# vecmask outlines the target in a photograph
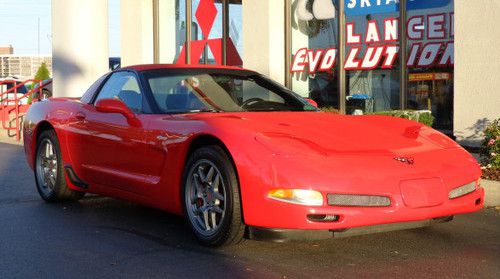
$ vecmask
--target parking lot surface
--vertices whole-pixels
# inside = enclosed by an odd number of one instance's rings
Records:
[[[164,212],[109,198],[96,196],[88,196],[79,202],[70,204],[47,204],[39,198],[35,188],[33,176],[25,161],[22,146],[0,144],[0,278],[345,278],[500,278],[500,214],[496,210],[486,209],[474,214],[457,216],[454,221],[427,228],[321,241],[279,244],[246,240],[242,245],[221,249],[200,248],[181,218]]]

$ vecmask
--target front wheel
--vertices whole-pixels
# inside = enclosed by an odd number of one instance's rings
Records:
[[[210,146],[200,148],[193,152],[189,159],[185,167],[184,175],[183,204],[186,220],[197,238],[203,245],[210,246],[219,246],[239,243],[243,238],[245,228],[242,219],[238,179],[234,168],[228,156],[224,150],[218,146]]]
[[[43,199],[48,202],[53,202],[72,201],[81,199],[86,193],[73,190],[67,186],[63,169],[61,152],[57,136],[54,130],[46,130],[40,134],[37,144],[35,163],[35,179],[38,192]]]

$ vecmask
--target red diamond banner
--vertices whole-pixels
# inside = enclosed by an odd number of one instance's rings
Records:
[[[211,30],[218,12],[213,0],[200,0],[199,4],[196,11],[195,16],[202,31],[204,39],[208,39]]]

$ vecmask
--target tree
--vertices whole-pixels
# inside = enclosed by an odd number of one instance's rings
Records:
[[[35,75],[34,79],[37,80],[42,81],[50,78],[50,73],[47,67],[45,62],[42,62],[42,63],[38,69]]]
[[[50,73],[47,67],[45,62],[42,62],[35,75],[34,79],[39,81],[41,82],[45,80],[50,78]],[[28,104],[31,104],[33,99],[33,94],[30,94],[28,97]],[[33,90],[36,84],[37,83],[32,83],[29,87],[30,90]]]

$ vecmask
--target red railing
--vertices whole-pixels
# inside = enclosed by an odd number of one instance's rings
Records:
[[[0,86],[1,84],[10,83],[15,83],[19,81],[11,80],[2,80],[4,81],[0,81]]]
[[[29,105],[28,102],[28,98],[38,91],[39,92],[37,100],[32,98],[32,102],[37,102],[42,95],[42,91],[44,87],[52,83],[52,80],[45,82],[38,81],[38,80],[31,79],[20,83],[14,80],[8,80],[0,82],[0,85],[6,83],[13,83],[15,86],[5,91],[0,93],[0,109],[2,113],[2,129],[9,131],[16,131],[16,140],[20,141],[21,136],[20,115],[20,107]],[[40,87],[30,90],[22,96],[18,97],[17,89],[25,85],[27,83],[38,83]],[[8,125],[6,124],[11,122],[10,115],[13,111],[15,114],[15,126]],[[22,103],[26,100],[25,104]],[[14,96],[9,96],[9,94]]]

